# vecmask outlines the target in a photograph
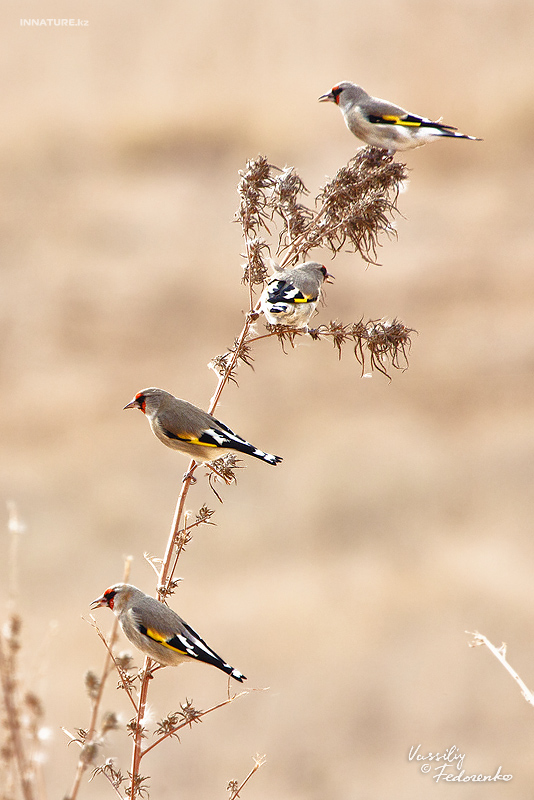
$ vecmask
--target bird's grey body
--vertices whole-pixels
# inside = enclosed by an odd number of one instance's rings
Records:
[[[385,149],[392,153],[398,150],[406,150],[419,147],[439,137],[459,138],[477,140],[475,137],[462,134],[455,128],[437,121],[411,114],[400,106],[370,95],[360,86],[344,80],[338,84],[327,94],[321,96],[318,101],[331,101],[339,106],[348,129],[359,139],[369,145]]]
[[[124,634],[133,645],[160,664],[167,666],[176,666],[187,661],[195,660],[210,664],[230,675],[238,681],[244,680],[245,676],[228,664],[209,647],[204,641],[182,618],[166,605],[144,593],[136,587],[128,584],[116,584],[91,604],[92,609],[106,605],[111,608],[117,617]]]
[[[211,415],[187,401],[177,398],[164,390],[154,387],[141,390],[125,408],[138,408],[144,412],[156,437],[166,445],[183,453],[198,461],[205,462],[216,459],[228,453],[238,451],[260,459],[270,464],[275,465],[282,460],[279,456],[274,456],[255,447]]]
[[[296,328],[305,328],[314,312],[321,295],[321,288],[325,280],[330,277],[325,267],[317,262],[309,261],[292,268],[275,270],[268,282],[261,296],[261,308],[268,323],[275,325],[278,324]]]

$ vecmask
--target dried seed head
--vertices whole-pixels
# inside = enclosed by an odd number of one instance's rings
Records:
[[[246,169],[239,172],[241,179],[238,185],[238,193],[241,201],[235,218],[241,223],[246,238],[255,238],[260,227],[264,227],[269,230],[267,226],[268,214],[267,210],[268,202],[267,192],[271,189],[273,182],[271,175],[271,166],[263,155],[247,161]]]
[[[79,759],[82,764],[89,766],[93,764],[97,756],[98,750],[98,744],[94,742],[87,742],[81,749]]]
[[[127,651],[121,651],[115,658],[116,663],[122,670],[127,671],[132,668],[133,656],[131,652]]]
[[[103,736],[109,731],[118,729],[119,725],[119,721],[117,715],[113,711],[108,711],[103,715],[101,725],[101,732]]]
[[[263,259],[262,250],[266,249],[269,253],[269,247],[266,241],[262,238],[257,237],[246,241],[248,262],[243,265],[243,271],[242,284],[263,285],[268,275],[268,270]]]
[[[274,187],[270,202],[274,213],[282,218],[284,226],[279,235],[279,248],[289,246],[299,237],[304,234],[314,215],[313,211],[298,201],[299,196],[308,192],[302,180],[292,167],[286,167],[274,179]]]
[[[298,252],[301,256],[314,247],[327,247],[335,254],[347,245],[362,256],[367,262],[376,263],[380,234],[397,235],[390,219],[397,210],[396,203],[401,183],[406,177],[406,167],[401,163],[397,162],[382,149],[366,147],[362,149],[348,164],[340,169],[332,180],[326,184],[316,200],[320,207],[318,212],[298,244]]]
[[[84,680],[86,690],[88,694],[91,699],[96,699],[100,688],[100,678],[92,671],[90,670],[86,672]]]

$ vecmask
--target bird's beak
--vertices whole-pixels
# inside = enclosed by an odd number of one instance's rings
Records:
[[[105,606],[107,605],[107,601],[104,595],[102,595],[102,596],[98,598],[91,602],[90,607],[91,609],[95,609],[99,607]]]
[[[335,102],[335,97],[332,91],[319,97],[318,100],[320,102],[331,101]]]
[[[140,407],[138,401],[134,398],[131,402],[124,406],[123,410],[125,410],[131,408],[138,408]]]
[[[325,280],[326,283],[331,284],[334,282],[335,278],[335,276],[334,276],[329,273],[327,273]]]

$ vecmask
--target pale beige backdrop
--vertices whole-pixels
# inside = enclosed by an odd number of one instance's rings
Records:
[[[366,267],[358,256],[315,253],[337,277],[317,320],[397,316],[416,330],[408,372],[364,379],[349,352],[339,363],[329,344],[304,341],[284,357],[275,342],[263,341],[255,350],[255,371],[244,368],[219,405],[219,417],[255,443],[285,458],[277,470],[249,461],[221,507],[202,482],[189,493],[193,511],[205,502],[216,508],[218,526],[199,531],[179,565],[183,583],[172,603],[228,661],[249,676],[247,687],[260,689],[158,749],[142,764],[155,800],[226,798],[226,782],[246,775],[255,754],[267,754],[267,763],[242,794],[249,800],[412,800],[528,797],[534,778],[534,712],[487,649],[470,650],[465,630],[478,629],[509,646],[510,660],[534,686],[533,403],[533,83],[534,14],[528,0],[328,0],[217,1],[139,0],[6,0],[0,9],[1,325],[1,502],[15,500],[28,528],[20,544],[20,608],[25,620],[25,677],[42,696],[53,737],[45,770],[50,798],[62,797],[72,783],[77,753],[60,731],[88,725],[88,705],[83,688],[84,670],[101,666],[104,650],[86,621],[89,602],[122,575],[124,554],[133,554],[132,582],[152,592],[155,579],[142,554],[162,555],[186,459],[157,443],[140,414],[120,411],[137,390],[155,384],[206,407],[215,385],[207,364],[240,330],[247,295],[240,283],[243,244],[233,219],[239,168],[256,154],[296,167],[313,194],[358,148],[333,105],[317,104],[317,97],[343,78],[359,82],[369,91],[483,138],[485,142],[441,141],[406,156],[411,182],[400,200],[397,241],[384,241],[379,267]],[[186,666],[160,674],[151,691],[154,717],[162,716],[190,697],[200,709],[225,697],[226,679],[214,669]],[[438,786],[407,757],[410,748],[437,751],[455,745],[465,754],[465,773],[513,773],[509,784]],[[20,18],[87,18],[84,27],[21,27]],[[114,733],[102,757],[117,755],[124,771],[129,767],[129,739]],[[80,798],[104,800],[114,794],[102,778],[84,786]],[[128,719],[129,706],[111,682],[105,703]],[[6,532],[0,568],[3,601],[7,600]],[[102,609],[97,617],[106,630],[112,615]]]

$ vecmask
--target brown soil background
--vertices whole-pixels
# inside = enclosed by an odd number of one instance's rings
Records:
[[[304,0],[175,2],[6,0],[1,7],[1,239],[1,498],[15,500],[29,529],[20,542],[20,610],[25,620],[24,677],[42,697],[53,738],[47,749],[46,777],[50,798],[63,796],[71,785],[77,755],[60,730],[86,726],[89,716],[82,676],[102,664],[103,648],[86,621],[89,602],[122,575],[124,554],[134,555],[132,582],[153,593],[154,577],[142,554],[162,555],[186,459],[158,445],[140,414],[120,411],[138,389],[156,384],[205,407],[216,384],[205,364],[231,344],[241,325],[247,295],[240,283],[242,242],[234,217],[238,172],[249,158],[263,152],[275,165],[294,164],[313,196],[358,147],[334,107],[316,99],[342,79],[354,80],[375,94],[484,138],[484,142],[442,141],[406,155],[411,182],[400,200],[397,241],[385,241],[377,268],[348,253],[325,263],[337,277],[316,320],[398,316],[417,331],[407,372],[364,380],[349,352],[339,363],[329,344],[304,341],[284,356],[274,341],[259,343],[254,371],[244,368],[218,408],[221,419],[259,446],[285,457],[277,470],[249,461],[220,507],[203,482],[190,492],[190,506],[216,505],[218,526],[198,532],[179,565],[183,581],[171,604],[228,660],[247,675],[254,692],[158,749],[143,764],[156,800],[225,798],[227,781],[245,776],[257,752],[268,760],[242,795],[249,800],[405,800],[453,794],[455,799],[529,797],[534,776],[534,712],[487,649],[469,649],[466,630],[481,630],[497,644],[508,642],[510,660],[528,684],[534,685],[533,577],[534,363],[533,304],[533,6],[524,0],[376,0],[372,3]],[[226,679],[214,669],[186,666],[160,674],[151,691],[152,714],[159,719],[188,697],[201,709],[225,697]],[[510,784],[442,786],[408,760],[409,748],[419,743],[424,752],[456,746],[466,754],[465,773],[512,773]],[[20,27],[20,18],[87,18],[87,28]],[[129,768],[129,739],[113,733],[102,757],[117,755],[124,771]],[[104,705],[129,719],[129,707],[111,682]],[[79,794],[88,800],[114,796],[100,777]],[[6,601],[8,538],[5,532],[0,576]],[[105,629],[112,617],[101,610],[97,618]]]

